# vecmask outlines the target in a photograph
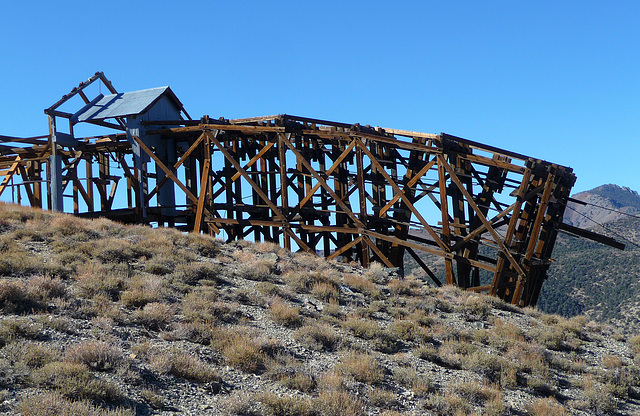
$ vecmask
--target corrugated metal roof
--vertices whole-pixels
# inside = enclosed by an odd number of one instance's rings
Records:
[[[170,95],[171,99],[175,101],[178,108],[182,107],[180,102],[168,86],[124,93],[115,94],[99,97],[76,113],[72,116],[72,121],[79,122],[129,116],[143,113],[147,110],[161,97],[168,92]]]

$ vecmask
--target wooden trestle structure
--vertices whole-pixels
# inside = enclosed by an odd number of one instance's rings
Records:
[[[276,242],[288,249],[322,254],[329,258],[360,262],[366,268],[374,261],[403,269],[405,256],[411,256],[436,284],[454,284],[466,289],[490,293],[519,306],[535,305],[548,270],[557,233],[561,229],[590,237],[586,232],[562,225],[563,214],[575,176],[569,168],[446,134],[430,134],[340,123],[286,115],[230,120],[204,118],[192,121],[176,99],[175,119],[152,119],[130,114],[112,115],[112,121],[86,116],[86,122],[110,127],[121,132],[97,137],[74,138],[72,129],[84,116],[58,111],[59,105],[78,93],[89,108],[99,97],[91,101],[82,91],[98,79],[119,97],[102,73],[98,73],[46,111],[50,121],[50,135],[32,138],[0,137],[0,195],[10,188],[16,202],[88,216],[97,215],[123,221],[178,227],[184,230],[216,234],[229,241],[246,238]],[[56,118],[69,119],[70,134],[57,133]],[[439,258],[442,270],[434,274],[429,258]]]

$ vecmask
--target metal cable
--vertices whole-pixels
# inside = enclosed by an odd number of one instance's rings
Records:
[[[612,230],[608,228],[582,213],[573,208],[568,205],[567,206],[567,207],[575,212],[580,215],[596,224],[606,231],[607,231],[620,238],[628,242],[637,248],[640,248],[640,245],[637,244]],[[638,218],[640,217],[635,217]]]
[[[635,218],[640,219],[640,216],[626,213],[621,211],[606,207],[595,204],[582,201],[585,205],[590,205],[599,208],[614,212],[631,217]]]

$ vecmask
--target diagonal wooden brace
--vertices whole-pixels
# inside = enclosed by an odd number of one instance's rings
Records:
[[[144,152],[148,154],[151,158],[165,173],[168,177],[172,180],[184,191],[187,196],[193,203],[197,205],[198,199],[175,175],[146,145],[138,136],[132,135],[132,137]],[[219,229],[213,224],[211,224],[216,234],[219,233]]]
[[[471,196],[455,173],[452,167],[447,163],[442,155],[438,155],[438,163],[446,169],[449,174],[451,179],[463,194],[465,198],[478,217],[491,235],[500,248],[502,252],[509,261],[512,267],[515,269],[519,276],[523,276],[525,273],[524,271],[512,255],[496,231],[483,214]]]

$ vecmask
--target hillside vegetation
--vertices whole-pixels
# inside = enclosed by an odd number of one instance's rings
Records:
[[[549,271],[549,278],[543,287],[538,307],[545,312],[571,316],[582,314],[601,322],[610,322],[633,331],[640,331],[640,197],[636,191],[614,185],[603,185],[592,190],[576,194],[574,198],[598,205],[581,206],[571,203],[565,221],[612,237],[626,245],[624,251],[584,239],[560,234],[553,253],[554,262]]]
[[[281,416],[440,415],[570,415],[637,414],[640,410],[640,338],[578,316],[569,319],[528,309],[520,310],[493,298],[462,291],[454,287],[435,289],[413,275],[402,279],[376,264],[366,271],[354,265],[333,263],[307,254],[292,254],[273,244],[231,243],[169,229],[126,226],[100,219],[92,221],[10,205],[0,205],[0,411],[10,415],[174,415],[179,414]]]

